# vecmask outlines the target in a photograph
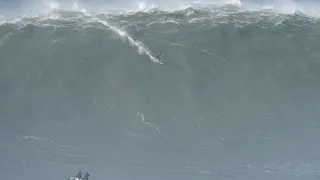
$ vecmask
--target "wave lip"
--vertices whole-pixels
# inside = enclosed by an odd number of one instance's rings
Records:
[[[320,2],[312,1],[305,1],[297,2],[290,0],[274,1],[262,2],[247,0],[197,0],[193,1],[189,0],[179,1],[140,1],[119,1],[111,3],[101,2],[83,2],[73,1],[69,2],[59,1],[47,1],[43,0],[42,3],[30,1],[22,1],[22,3],[16,5],[16,8],[0,8],[0,12],[4,12],[0,16],[0,21],[8,12],[17,16],[26,15],[26,14],[31,15],[50,14],[54,11],[60,10],[71,11],[76,11],[86,13],[107,13],[109,14],[147,12],[157,9],[169,12],[178,11],[182,11],[189,8],[201,9],[213,6],[218,7],[232,6],[238,8],[239,11],[261,11],[269,10],[278,13],[286,14],[301,13],[308,16],[315,17],[320,17]]]
[[[172,12],[168,12],[157,8],[149,9],[143,13],[143,9],[147,7],[145,5],[141,5],[138,11],[131,12],[131,14],[117,14],[99,13],[95,14],[91,13],[81,5],[77,3],[73,3],[72,10],[63,10],[61,5],[55,3],[50,5],[51,13],[46,14],[33,17],[26,16],[22,18],[16,18],[10,21],[18,29],[27,25],[32,24],[36,26],[49,26],[54,27],[75,25],[77,29],[86,25],[103,26],[108,30],[114,32],[132,47],[136,49],[139,54],[147,56],[153,63],[163,64],[160,60],[156,58],[152,51],[137,38],[127,32],[123,24],[129,24],[136,25],[144,22],[147,30],[151,25],[159,23],[164,24],[169,23],[173,23],[176,28],[180,29],[180,23],[187,26],[191,25],[195,25],[203,27],[210,27],[215,26],[214,23],[229,23],[238,26],[243,26],[249,24],[258,24],[260,27],[265,26],[274,27],[286,20],[291,21],[290,17],[278,14],[273,11],[268,10],[245,11],[242,9],[245,3],[238,1],[231,0],[229,1],[220,1],[223,2],[229,2],[227,3],[206,4],[203,2],[196,2],[197,4],[186,9]],[[7,32],[4,34],[0,35],[0,45],[3,45],[11,35],[13,33]],[[0,25],[1,26],[9,22],[5,18]],[[174,32],[179,34],[179,30]]]

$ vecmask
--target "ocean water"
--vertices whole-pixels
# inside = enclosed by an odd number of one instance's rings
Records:
[[[55,180],[66,179],[75,175],[79,169],[90,174],[90,180],[114,179],[129,180],[184,180],[188,179],[251,180],[267,180],[320,179],[320,153],[319,149],[320,121],[320,23],[317,2],[269,1],[222,1],[172,2],[167,1],[138,3],[122,1],[90,2],[17,1],[0,3],[0,104],[0,165],[1,179],[38,179]],[[159,60],[155,56],[162,52]]]

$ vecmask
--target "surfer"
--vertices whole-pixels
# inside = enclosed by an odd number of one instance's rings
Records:
[[[177,23],[177,27],[178,31],[182,28],[181,27],[179,23]]]
[[[153,55],[153,56],[156,61],[158,61],[159,64],[164,65],[175,65],[176,67],[176,64],[168,62],[164,62],[160,60],[162,59],[160,59],[162,54],[164,53],[162,52],[157,53],[159,54]]]
[[[161,61],[160,58],[160,57],[162,54],[162,52],[161,52],[159,53],[155,56],[155,58],[156,60]]]
[[[160,52],[157,54],[152,55],[155,60],[158,61],[159,64],[162,65],[168,65],[166,66],[170,65],[168,66],[172,65],[170,66],[175,66],[179,67],[180,66],[174,63],[166,62],[160,60],[162,59],[160,59],[162,54],[164,53],[162,52]]]

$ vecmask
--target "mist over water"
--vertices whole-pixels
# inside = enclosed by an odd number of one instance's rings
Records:
[[[0,3],[1,9],[13,11],[0,11],[0,166],[2,179],[42,179],[55,180],[66,179],[75,175],[79,169],[90,174],[90,179],[175,179],[231,179],[240,180],[299,179],[308,180],[318,179],[320,174],[319,132],[320,102],[320,38],[320,22],[316,13],[318,5],[315,1],[283,1],[279,2],[249,1],[153,2],[87,1],[27,1],[15,1]],[[163,53],[160,59],[155,58],[159,51]],[[294,3],[295,9],[289,10]]]

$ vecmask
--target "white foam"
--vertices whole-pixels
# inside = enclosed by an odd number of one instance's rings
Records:
[[[0,39],[0,45],[2,45],[8,38],[12,33],[10,33],[12,32],[8,33],[2,38],[1,36]]]
[[[120,37],[125,38],[125,40],[129,41],[130,45],[133,47],[137,48],[139,54],[144,54],[148,56],[151,61],[159,64],[163,64],[162,62],[155,58],[152,54],[152,53],[142,42],[135,40],[131,37],[124,31],[121,30],[116,27],[111,25],[107,22],[99,19],[97,18],[92,19],[96,22],[98,22],[109,28],[111,30],[120,36]]]
[[[86,13],[87,11],[87,9],[82,7],[79,7],[78,3],[76,2],[74,2],[73,5],[72,10],[75,11],[79,11],[83,13]]]
[[[153,127],[154,127],[159,134],[165,138],[166,138],[166,135],[161,131],[160,127],[149,122],[145,120],[144,116],[145,115],[139,112],[137,112],[137,116],[139,116],[140,117],[142,122],[148,126]]]
[[[302,13],[306,15],[311,16],[320,17],[320,2],[311,1],[311,0],[300,2],[296,2],[292,0],[271,1],[263,2],[256,2],[240,0],[174,0],[176,1],[168,0],[148,0],[128,1],[124,0],[113,2],[96,3],[92,2],[86,3],[87,4],[80,3],[76,0],[72,1],[48,0],[41,0],[39,4],[39,0],[23,0],[20,8],[17,13],[28,14],[34,14],[50,13],[57,10],[73,11],[77,11],[85,13],[90,12],[90,13],[105,12],[113,13],[116,12],[133,13],[141,11],[149,11],[155,8],[161,9],[163,11],[176,11],[183,10],[190,7],[197,7],[216,6],[233,5],[244,10],[258,10],[256,11],[268,9],[279,13],[290,14],[298,12]]]

